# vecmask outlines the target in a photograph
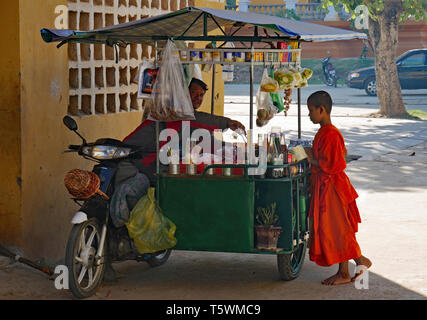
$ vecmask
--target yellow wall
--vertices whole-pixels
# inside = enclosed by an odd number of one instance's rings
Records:
[[[19,83],[20,63],[19,54],[20,50],[19,37],[19,1],[8,1],[3,3],[0,12],[0,28],[2,31],[2,39],[3,47],[0,51],[1,70],[0,75],[0,164],[1,168],[0,173],[0,241],[8,245],[13,244],[22,245],[21,240],[21,195],[20,191],[21,167],[21,161],[20,150],[21,146],[20,137],[20,96]]]
[[[70,220],[79,207],[70,198],[64,185],[63,180],[66,173],[73,168],[91,169],[94,164],[72,153],[62,154],[69,144],[78,144],[81,140],[63,125],[62,119],[67,113],[69,93],[68,54],[66,45],[57,50],[56,44],[47,44],[41,39],[40,28],[54,28],[56,5],[67,5],[67,0],[19,0],[7,2],[0,14],[0,23],[6,37],[7,50],[1,50],[0,55],[3,66],[0,76],[0,118],[1,160],[2,168],[0,175],[0,241],[22,247],[26,256],[33,259],[43,257],[51,261],[64,257],[66,243],[71,227]],[[89,141],[104,137],[122,139],[141,122],[142,112],[134,112],[77,118],[80,133]],[[219,95],[215,102],[217,114],[223,114],[223,86],[220,67],[217,68],[216,85]],[[196,1],[195,6],[225,6],[219,3]],[[210,111],[210,91],[204,101],[206,111]],[[210,84],[209,75],[204,75],[206,83]],[[21,189],[16,181],[21,179]]]
[[[23,245],[26,255],[54,259],[64,257],[66,240],[71,229],[70,221],[78,207],[71,201],[63,182],[63,178],[68,171],[74,168],[91,169],[94,164],[74,154],[61,154],[68,144],[78,144],[81,140],[62,124],[62,118],[67,114],[68,96],[68,59],[66,46],[57,49],[55,44],[48,44],[43,42],[40,35],[40,29],[47,27],[54,28],[54,9],[57,5],[66,4],[67,0],[21,0],[20,17],[21,72],[22,76],[21,82],[22,98],[21,104],[22,116],[22,197]],[[122,139],[140,123],[142,116],[141,111],[101,116],[89,116],[77,120],[80,133],[90,141],[103,137]]]

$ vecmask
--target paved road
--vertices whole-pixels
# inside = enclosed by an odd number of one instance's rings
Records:
[[[301,126],[302,138],[312,139],[319,126],[311,123],[305,101],[312,92],[319,90],[328,90],[333,98],[334,102],[332,113],[333,123],[343,132],[349,153],[363,156],[365,160],[372,160],[380,155],[390,152],[397,152],[402,149],[419,144],[427,140],[427,127],[425,121],[403,120],[404,119],[367,118],[369,114],[378,111],[377,98],[366,96],[357,90],[344,87],[330,90],[326,86],[317,85],[307,87],[302,89]],[[249,129],[249,101],[247,85],[233,85],[227,87],[225,102],[225,115],[240,121]],[[269,132],[272,126],[280,126],[286,133],[288,140],[297,138],[298,127],[296,98],[294,93],[294,99],[286,118],[282,113],[274,117],[266,126],[259,128],[255,125],[256,115],[253,119],[254,133]],[[416,96],[415,104],[410,104],[411,108],[427,110],[427,104],[421,105],[421,101],[427,100],[427,90],[416,90],[425,93],[424,95],[412,92]],[[358,101],[358,104],[346,103],[351,100]],[[256,106],[254,105],[254,114],[256,114]],[[404,97],[414,97],[411,95]]]
[[[315,91],[320,90],[324,90],[330,93],[333,99],[335,105],[342,107],[348,107],[372,110],[378,110],[378,97],[371,97],[366,94],[364,90],[354,89],[343,86],[339,86],[336,88],[323,85],[311,85],[301,89],[301,98],[302,104],[305,104],[308,96]],[[404,102],[408,110],[421,110],[427,113],[427,89],[422,89],[418,90],[403,90],[402,93]],[[240,97],[244,98],[249,96],[249,85],[226,85],[225,91],[225,95],[229,97]],[[293,99],[296,103],[297,99],[296,90],[294,90]],[[259,86],[254,86],[254,96],[256,93]]]

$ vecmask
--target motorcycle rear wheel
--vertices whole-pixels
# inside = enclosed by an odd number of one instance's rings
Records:
[[[332,86],[337,87],[337,78],[336,74],[331,74],[329,70],[331,65],[329,62],[328,64],[323,67],[323,79],[324,83],[328,86]],[[333,67],[332,68],[333,70]]]
[[[105,270],[105,265],[103,261],[97,261],[96,254],[100,245],[101,235],[101,230],[97,218],[91,218],[83,223],[73,226],[67,244],[65,262],[69,272],[69,283],[70,289],[74,296],[81,299],[89,297],[95,294],[102,281]],[[104,253],[100,255],[103,257]]]
[[[148,259],[147,258],[147,262],[151,267],[155,267],[165,264],[168,259],[170,255],[172,250],[171,249],[167,249],[159,252],[155,254],[153,254],[153,256]]]
[[[337,82],[336,77],[334,77],[328,74],[323,76],[325,84],[328,86],[334,86],[336,87]]]

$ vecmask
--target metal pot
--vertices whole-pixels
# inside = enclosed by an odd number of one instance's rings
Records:
[[[180,174],[179,165],[180,164],[171,164],[173,163],[169,164],[169,174],[173,175],[177,175]]]
[[[215,171],[215,169],[213,168],[211,168],[206,171],[206,175],[214,175]]]
[[[226,176],[232,176],[232,168],[223,168],[223,175]]]
[[[186,173],[189,175],[196,175],[197,173],[197,166],[194,164],[187,164],[186,169]]]

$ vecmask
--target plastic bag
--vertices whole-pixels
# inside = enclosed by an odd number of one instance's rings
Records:
[[[267,124],[274,116],[278,112],[278,108],[274,106],[274,104],[270,92],[266,92],[262,90],[261,86],[260,86],[257,93],[256,97],[257,111],[257,116],[256,123],[259,128]],[[268,74],[267,69],[264,69],[261,84],[265,83],[271,79]]]
[[[171,248],[176,245],[177,241],[174,235],[176,230],[176,226],[173,222],[163,215],[155,200],[155,189],[150,187],[146,195],[141,198],[131,212],[130,220],[126,224],[130,236],[134,241],[135,245],[140,253],[151,253]]]
[[[193,107],[183,71],[182,66],[177,54],[178,50],[173,42],[168,40],[166,47],[162,55],[162,61],[160,66],[160,70],[153,88],[152,98],[153,103],[150,107],[150,114],[149,119],[154,120],[166,121],[189,120],[193,120],[195,119]]]
[[[285,89],[292,88],[296,82],[294,71],[284,67],[279,69],[274,72],[274,79],[277,80],[281,90]]]
[[[273,104],[277,109],[277,113],[282,111],[285,109],[284,106],[280,93],[276,91],[277,92],[270,92],[270,96],[272,100]],[[271,71],[271,77],[270,79],[274,78],[274,73],[272,69]],[[279,85],[277,83],[277,90],[279,87]],[[277,82],[278,81],[274,80],[275,81]]]
[[[261,91],[265,92],[274,93],[278,91],[279,87],[279,86],[278,82],[274,79],[268,76],[268,74],[263,74],[263,75],[260,86]],[[266,73],[267,70],[265,68],[264,72]]]
[[[281,89],[300,88],[304,87],[308,85],[308,81],[311,77],[313,73],[311,69],[305,68],[299,68],[287,67],[289,68],[283,67],[285,68],[281,68],[274,72],[274,79],[278,81],[280,90]]]

